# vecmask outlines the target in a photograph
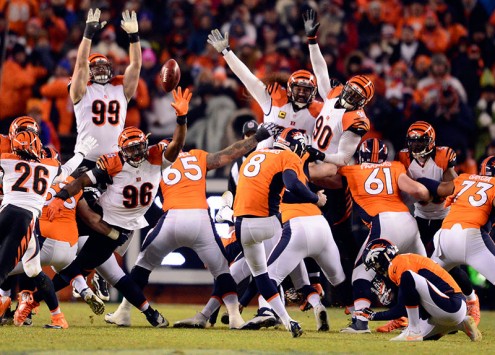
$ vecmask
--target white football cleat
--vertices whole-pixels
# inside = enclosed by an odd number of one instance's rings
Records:
[[[104,302],[100,299],[94,293],[90,288],[83,289],[80,293],[85,302],[89,305],[91,309],[96,315],[100,315],[104,313],[105,307],[105,306]]]
[[[180,320],[174,323],[173,327],[176,328],[198,328],[202,329],[206,328],[207,321],[208,317],[207,319],[201,312],[198,312],[194,317],[182,320]]]
[[[104,318],[106,322],[110,324],[114,324],[118,326],[126,327],[130,327],[131,325],[131,311],[129,307],[125,307],[121,303],[115,312],[106,314]]]
[[[314,312],[316,320],[317,327],[317,331],[329,331],[329,327],[327,311],[325,307],[321,304],[314,308]]]
[[[401,334],[389,340],[392,341],[401,341],[408,342],[419,341],[423,341],[423,337],[421,333],[419,332],[415,332],[408,328],[405,328],[401,333]]]
[[[231,191],[225,191],[222,195],[223,203],[224,201],[224,206],[226,206],[230,208],[232,208],[233,204],[234,197]]]

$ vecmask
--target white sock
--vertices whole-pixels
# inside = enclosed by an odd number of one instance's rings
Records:
[[[240,316],[239,310],[239,306],[238,297],[236,293],[232,293],[225,295],[223,298],[224,303],[230,316]]]
[[[60,307],[57,307],[56,309],[52,311],[51,309],[50,312],[51,316],[54,316],[58,314],[62,313],[60,309]]]
[[[132,304],[125,298],[124,297],[121,303],[118,308],[127,311],[132,309]]]
[[[140,310],[141,312],[145,312],[150,306],[148,302],[147,301],[141,306]]]
[[[408,319],[409,324],[408,326],[409,330],[410,330],[416,333],[419,333],[421,329],[420,328],[419,306],[406,306],[406,308]]]
[[[364,298],[357,299],[359,300],[354,301],[354,308],[355,310],[359,310],[370,307],[371,304],[369,300]],[[357,316],[356,318],[359,320],[367,322],[368,320],[368,319],[362,316]]]
[[[207,319],[210,318],[211,314],[215,311],[221,306],[221,302],[215,297],[211,297],[201,312]]]
[[[264,308],[268,308],[270,309],[271,307],[269,303],[260,295],[258,298],[258,301],[259,309]]]
[[[278,293],[272,297],[268,302],[270,306],[282,321],[284,325],[288,328],[290,323],[291,318],[290,317],[281,300]]]
[[[80,295],[82,291],[83,290],[89,287],[84,277],[81,276],[83,275],[79,275],[75,277],[72,282],[72,285],[76,290]],[[81,296],[83,296],[82,294]]]
[[[476,299],[476,294],[474,290],[473,290],[471,294],[470,295],[466,295],[466,300],[469,301],[475,301]]]
[[[316,308],[316,306],[321,305],[321,301],[320,297],[318,293],[311,293],[308,297],[307,299],[310,304],[311,304],[313,308]]]

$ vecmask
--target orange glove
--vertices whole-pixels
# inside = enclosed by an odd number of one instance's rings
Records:
[[[175,109],[177,117],[178,116],[183,116],[187,115],[189,107],[189,103],[191,99],[192,95],[192,93],[186,88],[183,94],[180,86],[175,90],[173,90],[173,94],[174,102],[171,103],[171,106]]]
[[[62,209],[64,209],[64,202],[62,199],[58,198],[54,198],[52,202],[48,205],[48,209],[47,214],[49,221],[52,222],[55,218],[61,214]]]

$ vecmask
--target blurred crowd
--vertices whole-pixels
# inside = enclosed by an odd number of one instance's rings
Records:
[[[171,135],[175,126],[175,111],[170,107],[171,95],[164,92],[159,82],[160,66],[171,57],[177,60],[181,69],[181,86],[191,88],[194,94],[189,117],[189,146],[214,151],[220,149],[239,137],[242,124],[253,118],[262,121],[262,112],[213,47],[206,43],[207,36],[214,27],[229,33],[231,46],[242,61],[262,80],[283,82],[296,69],[311,69],[301,14],[310,7],[316,10],[321,24],[318,38],[331,77],[343,81],[355,74],[369,74],[375,83],[376,95],[366,109],[372,124],[370,135],[387,140],[396,151],[403,148],[406,129],[415,120],[431,122],[437,133],[437,145],[446,145],[455,149],[458,155],[459,171],[476,172],[476,160],[495,148],[495,2],[491,0],[246,0],[97,0],[0,0],[0,48],[5,55],[0,85],[0,133],[4,133],[13,118],[27,114],[42,122],[44,142],[64,151],[75,134],[73,106],[66,89],[74,66],[78,46],[81,40],[88,8],[101,8],[101,19],[109,24],[94,38],[92,51],[107,55],[112,62],[114,75],[122,74],[128,62],[128,37],[120,28],[121,11],[125,9],[134,10],[138,15],[143,61],[140,80],[136,95],[130,102],[126,123],[152,133],[152,141]]]

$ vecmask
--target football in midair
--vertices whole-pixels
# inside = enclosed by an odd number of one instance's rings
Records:
[[[163,88],[166,92],[170,92],[176,88],[180,80],[181,74],[179,66],[177,62],[173,59],[169,59],[162,67],[160,72],[160,76],[161,82]]]

